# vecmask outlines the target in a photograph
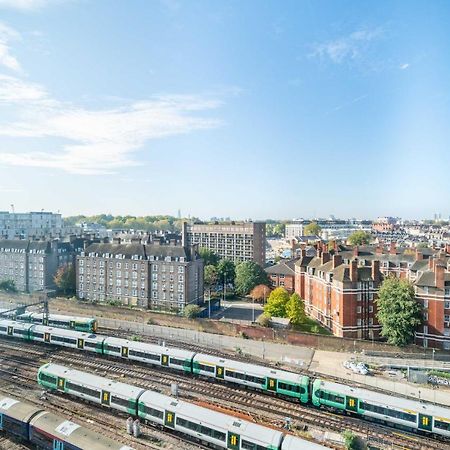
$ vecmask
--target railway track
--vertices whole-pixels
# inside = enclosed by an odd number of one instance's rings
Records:
[[[163,369],[136,363],[131,366],[128,362],[104,357],[100,359],[94,354],[77,355],[76,351],[59,348],[50,352],[35,348],[34,344],[20,345],[20,354],[16,364],[26,364],[32,367],[36,367],[35,357],[58,363],[85,369],[107,377],[115,378],[148,389],[166,393],[172,383],[178,383],[182,397],[190,401],[206,401],[213,407],[226,407],[232,412],[250,415],[250,420],[263,424],[279,427],[285,422],[280,418],[288,417],[301,426],[316,427],[339,432],[345,429],[350,429],[371,441],[391,446],[395,444],[400,448],[415,450],[441,450],[450,448],[444,443],[410,433],[397,431],[391,428],[347,416],[333,414],[329,412],[267,395],[258,392],[179,373],[174,373]],[[18,343],[10,340],[7,345],[9,352],[18,351]],[[28,355],[24,357],[24,348]]]

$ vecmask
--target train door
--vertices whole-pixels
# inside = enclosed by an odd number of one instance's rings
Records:
[[[353,397],[347,396],[346,399],[346,409],[353,412],[357,412],[358,401],[357,399]]]
[[[216,377],[220,379],[224,379],[224,367],[220,366],[216,366]]]
[[[239,450],[240,446],[240,437],[239,435],[235,433],[229,432],[228,435],[227,448],[230,449],[235,450]]]
[[[429,431],[431,431],[432,427],[432,416],[427,415],[419,414],[419,421],[418,428],[422,430]]]
[[[77,341],[77,348],[80,349],[84,349],[84,339],[80,338],[78,338]]]
[[[168,355],[164,355],[164,353],[161,357],[161,365],[164,366],[168,366],[169,364],[169,359]]]
[[[72,319],[69,324],[70,329],[76,329],[76,325],[74,320],[73,322]]]
[[[65,379],[60,377],[58,377],[58,380],[57,389],[63,391],[65,390]]]
[[[277,382],[276,384],[276,379],[271,378],[267,378],[267,390],[275,392],[276,390]]]
[[[129,358],[128,357],[129,350],[128,347],[122,347],[121,350],[121,356],[125,358]]]
[[[10,337],[11,336],[13,335],[13,326],[8,326],[7,333]]]
[[[109,406],[110,406],[110,393],[107,391],[102,391],[101,403],[104,405]]]
[[[50,333],[46,332],[44,334],[44,341],[48,343],[50,343],[50,339],[51,339]]]
[[[43,316],[42,323],[44,326],[48,326],[48,318],[44,318]]]
[[[175,413],[173,412],[165,410],[165,419],[164,423],[166,427],[173,428],[175,427]]]
[[[0,413],[0,430],[3,430],[3,415],[4,414]]]
[[[53,450],[64,450],[64,443],[55,439],[53,441]]]

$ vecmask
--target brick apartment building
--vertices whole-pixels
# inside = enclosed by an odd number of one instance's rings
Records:
[[[77,294],[79,298],[95,302],[104,302],[117,301],[125,305],[134,305],[149,309],[182,311],[187,304],[203,304],[203,261],[199,256],[197,246],[184,247],[173,241],[166,243],[162,240],[155,239],[151,242],[143,242],[138,239],[134,239],[129,243],[122,243],[118,237],[111,243],[95,243],[88,246],[77,258],[76,268],[77,286]]]
[[[36,241],[14,240],[0,240],[0,281],[13,280],[18,291],[25,292],[32,292],[41,290],[54,288],[54,282],[53,278],[58,267],[58,245],[57,241]]]
[[[247,222],[239,223],[235,222],[225,223],[211,223],[207,224],[199,223],[189,224],[184,221],[182,229],[182,239],[183,245],[188,246],[196,244],[201,248],[207,248],[211,250],[222,258],[230,259],[235,262],[246,261],[254,261],[264,268],[266,261],[266,224],[262,222]]]
[[[266,268],[265,270],[269,278],[271,286],[274,288],[281,287],[285,288],[289,293],[293,293],[295,290],[295,264],[298,259],[293,259],[288,261],[282,261],[275,265]]]

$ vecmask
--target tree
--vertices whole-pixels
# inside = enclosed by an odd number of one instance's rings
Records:
[[[368,232],[361,230],[359,230],[354,232],[350,235],[348,239],[348,243],[352,245],[365,245],[370,243],[372,239],[372,235]]]
[[[286,289],[282,287],[279,287],[272,291],[270,295],[267,303],[264,308],[264,314],[276,317],[286,317],[286,308],[288,303],[290,299],[289,294]]]
[[[0,290],[3,291],[11,293],[16,293],[17,291],[17,289],[14,280],[5,280],[0,282]]]
[[[187,318],[192,319],[198,317],[201,311],[201,308],[197,305],[189,304],[191,305],[187,305],[184,309],[184,316]]]
[[[422,308],[415,298],[414,287],[408,280],[400,279],[393,277],[388,277],[383,282],[376,301],[378,310],[377,317],[382,326],[381,334],[385,337],[389,343],[400,346],[404,346],[413,341],[416,328],[422,323]]]
[[[244,261],[237,264],[236,268],[235,289],[237,294],[242,295],[247,295],[256,285],[261,284],[268,284],[268,278],[266,273],[260,265],[253,261]]]
[[[321,227],[316,223],[318,222],[312,222],[304,227],[304,235],[320,235],[321,231]]]
[[[286,314],[292,324],[299,324],[303,322],[305,318],[305,306],[303,301],[297,293],[293,293],[290,297],[286,305]]]
[[[265,327],[269,327],[271,324],[271,317],[265,313],[262,313],[257,319],[257,323],[261,326]]]
[[[209,296],[211,296],[211,288],[216,284],[218,280],[218,276],[217,269],[214,265],[207,265],[204,269],[204,283],[207,288],[208,288],[209,292]]]
[[[216,266],[219,261],[219,256],[216,254],[211,250],[203,247],[199,249],[199,254],[202,259],[203,259],[205,267],[211,265]]]
[[[255,286],[250,293],[250,297],[255,301],[259,301],[264,302],[269,296],[271,292],[271,288],[269,286],[262,284],[258,284],[260,285]]]
[[[217,272],[219,280],[225,285],[225,283],[230,283],[234,284],[235,280],[236,272],[236,268],[234,262],[230,260],[226,259],[222,259],[217,266]]]
[[[357,440],[357,436],[350,430],[346,430],[341,434],[344,439],[345,448],[348,450],[356,450],[358,449]]]
[[[76,290],[76,278],[75,269],[73,264],[69,264],[59,267],[54,277],[54,281],[59,290],[65,295],[69,293],[74,293]]]

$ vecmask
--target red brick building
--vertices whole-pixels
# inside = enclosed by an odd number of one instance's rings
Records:
[[[282,261],[277,264],[267,268],[265,270],[268,275],[271,285],[271,287],[275,288],[280,287],[284,287],[289,293],[293,293],[295,290],[295,264],[298,259],[294,259],[287,261]]]

